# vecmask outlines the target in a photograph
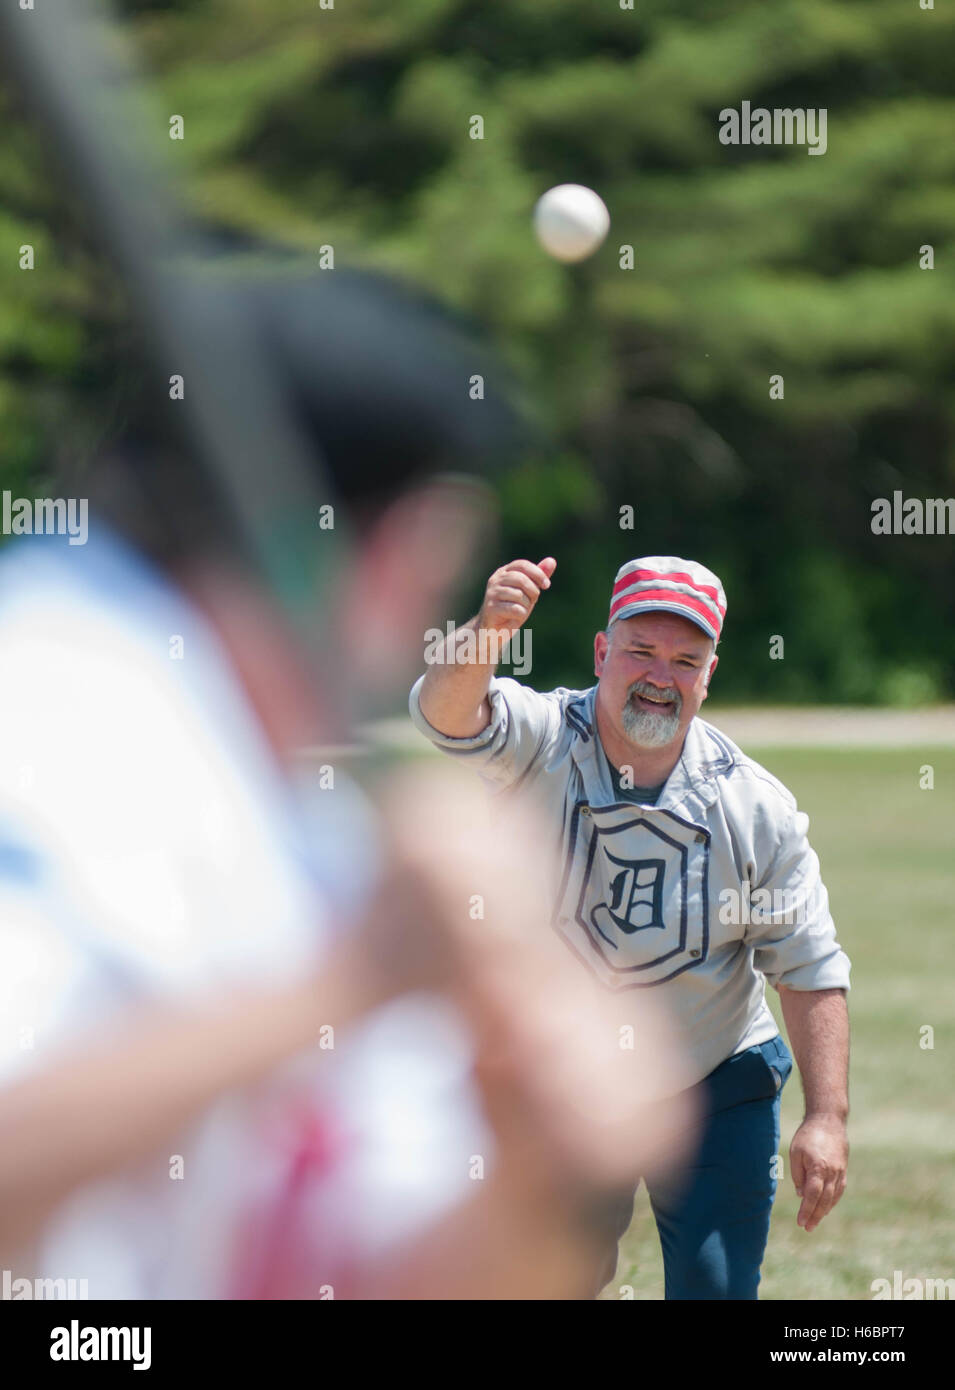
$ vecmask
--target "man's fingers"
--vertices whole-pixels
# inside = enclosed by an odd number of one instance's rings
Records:
[[[539,562],[539,567],[546,575],[549,580],[552,576],[558,563],[554,557],[546,557]]]
[[[498,591],[491,591],[488,596],[479,616],[480,626],[491,629],[507,628],[515,630],[523,626],[532,611],[533,605],[524,595],[514,590],[509,590],[503,594]]]
[[[817,1173],[811,1173],[803,1185],[803,1200],[797,1218],[797,1224],[809,1230],[816,1223],[814,1217],[825,1187],[825,1183],[821,1174]]]
[[[802,1200],[796,1223],[808,1231],[813,1230],[839,1200],[845,1188],[848,1151],[843,1125],[816,1119],[807,1118],[794,1137],[790,1149],[790,1165],[796,1191]]]
[[[831,1205],[832,1209],[838,1204],[844,1194],[847,1185],[847,1181],[845,1173],[839,1175]]]
[[[545,589],[550,587],[550,579],[548,571],[536,564],[525,559],[517,559],[502,567],[499,574],[512,571],[522,573],[532,580],[539,589]],[[556,566],[555,559],[549,569],[551,574]]]
[[[496,581],[492,581],[490,588],[495,597],[499,595],[509,599],[516,594],[525,599],[532,605],[536,602],[540,592],[539,588],[529,577],[518,571],[505,571],[499,575]]]
[[[826,1181],[814,1211],[806,1223],[805,1230],[812,1231],[832,1209],[838,1199],[837,1194],[837,1179],[833,1177]]]
[[[550,581],[543,569],[527,560],[518,560],[495,571],[489,579],[480,617],[481,625],[488,627],[511,627],[523,625],[536,604],[542,589],[549,586]]]
[[[826,1216],[833,1210],[840,1200],[846,1189],[846,1176],[844,1172],[838,1174],[826,1182],[823,1194],[818,1205],[811,1224],[807,1226],[807,1230],[811,1230]]]

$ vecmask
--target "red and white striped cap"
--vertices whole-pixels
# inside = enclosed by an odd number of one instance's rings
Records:
[[[715,641],[719,641],[726,610],[726,597],[718,577],[699,563],[672,556],[651,556],[633,560],[621,567],[614,582],[608,623],[642,613],[661,610],[676,613],[694,622]]]

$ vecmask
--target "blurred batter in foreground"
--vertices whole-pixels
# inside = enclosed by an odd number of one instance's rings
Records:
[[[646,1009],[633,1022],[644,1053],[620,1051],[617,1018],[529,921],[539,909],[527,856],[497,842],[468,789],[408,773],[381,789],[379,812],[336,767],[333,786],[322,785],[299,757],[301,747],[348,737],[331,715],[357,686],[366,707],[409,676],[402,662],[474,550],[478,504],[474,491],[438,475],[472,451],[474,423],[453,405],[475,359],[439,320],[392,288],[336,274],[334,283],[279,279],[245,287],[268,348],[282,360],[291,401],[325,455],[336,497],[358,528],[353,564],[315,601],[335,606],[334,640],[316,680],[270,597],[232,552],[194,475],[146,429],[128,429],[97,485],[88,545],[70,548],[60,536],[15,541],[0,559],[0,1261],[15,1279],[85,1279],[89,1298],[563,1297],[587,1294],[600,1258],[600,1224],[639,1171],[679,1150],[692,1110],[657,1104],[657,1077],[645,1061],[666,1022]],[[475,891],[487,899],[482,921],[467,912]]]

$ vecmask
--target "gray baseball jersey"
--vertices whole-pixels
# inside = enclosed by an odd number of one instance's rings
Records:
[[[699,1080],[730,1056],[774,1036],[779,1031],[765,1000],[765,981],[797,990],[849,988],[850,962],[838,943],[816,855],[807,840],[808,820],[786,788],[717,729],[697,716],[689,726],[681,758],[652,807],[618,799],[596,727],[594,704],[596,688],[539,693],[510,678],[493,678],[489,693],[492,715],[488,728],[472,738],[454,739],[437,732],[424,718],[418,701],[423,676],[412,689],[409,709],[415,726],[438,748],[473,765],[497,793],[509,795],[532,787],[553,819],[562,864],[552,903],[553,923],[571,949],[612,989],[658,988],[682,1033]]]

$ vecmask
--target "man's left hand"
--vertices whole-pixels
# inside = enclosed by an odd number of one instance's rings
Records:
[[[845,1190],[849,1148],[845,1121],[839,1116],[811,1115],[806,1117],[795,1134],[790,1149],[790,1165],[796,1192],[802,1199],[796,1223],[811,1232],[837,1203]]]

